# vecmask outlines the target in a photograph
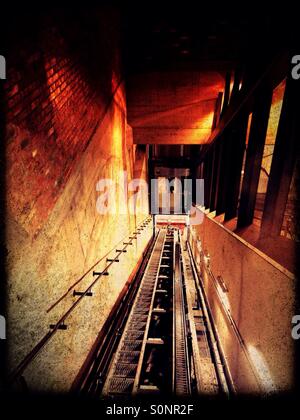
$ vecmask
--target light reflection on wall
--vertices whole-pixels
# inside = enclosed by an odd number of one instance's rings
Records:
[[[272,102],[269,117],[266,138],[264,149],[262,164],[262,169],[261,171],[258,189],[258,193],[265,193],[267,189],[268,177],[270,171],[272,160],[273,153],[276,137],[282,105],[285,87],[285,80],[283,80],[274,90],[272,98]]]
[[[126,110],[126,103],[125,92],[124,88],[120,83],[120,77],[117,76],[115,72],[112,72],[111,85],[111,91],[113,96],[114,94],[114,102],[118,104],[121,108],[121,109]]]
[[[264,206],[265,196],[267,191],[269,176],[271,168],[273,155],[278,127],[282,106],[286,82],[285,78],[273,91],[272,102],[269,117],[265,143],[264,148],[260,174],[258,187],[257,192],[255,211],[255,219],[261,219]]]
[[[231,72],[230,82],[229,93],[229,97],[231,100],[232,90],[233,92],[234,80],[234,72]]]
[[[122,127],[123,123],[122,118],[122,114],[116,110],[114,114],[114,119],[112,131],[112,136],[114,152],[115,157],[121,159],[122,155],[123,138],[123,134]]]
[[[248,345],[247,347],[248,353],[252,362],[253,367],[255,368],[256,373],[265,392],[270,393],[276,391],[276,387],[273,380],[268,366],[264,356],[254,345]]]
[[[219,283],[216,283],[216,287],[221,301],[226,310],[230,313],[230,311],[231,309],[229,300],[228,295],[227,293],[223,291]]]
[[[206,114],[202,115],[201,119],[197,122],[197,125],[204,128],[211,128],[213,122],[214,112],[215,111],[212,111]]]

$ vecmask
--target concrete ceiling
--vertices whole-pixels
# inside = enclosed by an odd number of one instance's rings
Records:
[[[224,90],[224,78],[218,72],[174,71],[168,72],[152,72],[145,74],[132,75],[128,80],[127,87],[127,99],[128,121],[133,128],[133,138],[135,143],[140,144],[205,144],[210,135],[216,100],[219,92]]]

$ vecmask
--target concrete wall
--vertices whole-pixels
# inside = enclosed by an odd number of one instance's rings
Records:
[[[72,296],[73,289],[50,312],[46,311],[93,265],[103,257],[94,270],[101,271],[105,266],[107,257],[116,256],[115,248],[120,241],[119,247],[148,215],[147,191],[140,187],[134,210],[130,212],[131,194],[126,201],[122,194],[127,176],[129,181],[135,177],[146,179],[147,173],[145,149],[133,145],[131,127],[127,124],[125,92],[120,76],[115,28],[115,17],[108,12],[97,20],[97,29],[105,35],[97,45],[100,67],[94,67],[94,59],[90,65],[81,57],[75,58],[66,46],[63,55],[59,49],[52,63],[53,73],[59,72],[68,61],[69,72],[62,83],[72,84],[71,75],[74,69],[76,79],[74,86],[68,89],[68,97],[61,107],[56,107],[56,100],[64,95],[62,87],[55,96],[48,96],[44,103],[50,107],[50,128],[57,134],[55,140],[46,132],[48,113],[42,113],[43,105],[38,103],[37,113],[41,119],[40,125],[30,119],[31,95],[47,90],[49,80],[38,76],[36,86],[32,78],[26,79],[24,67],[10,71],[20,73],[20,80],[14,94],[21,93],[20,99],[23,109],[21,119],[8,105],[7,114],[9,141],[7,149],[7,213],[6,217],[8,257],[7,262],[7,331],[9,352],[9,370],[13,370],[17,365],[49,330],[49,324],[57,322],[77,298]],[[103,276],[93,289],[93,297],[85,297],[67,321],[67,330],[58,332],[23,374],[30,390],[66,392],[75,378],[111,309],[153,233],[151,223],[129,248],[111,268],[108,276]],[[96,207],[102,195],[98,183],[104,177],[118,184],[113,202],[114,213],[100,214]],[[43,58],[49,51],[55,55],[55,45],[50,38],[41,46]],[[75,289],[79,291],[85,290],[94,278],[90,272]],[[57,29],[63,40],[63,44],[70,40],[61,30]],[[98,70],[94,84],[87,75]],[[23,101],[25,88],[30,98],[29,102]],[[43,65],[42,61],[36,60],[37,69]],[[71,32],[73,27],[70,22],[70,27],[64,29]],[[61,182],[54,182],[58,176]]]
[[[201,272],[205,289],[215,323],[232,377],[237,391],[247,393],[286,391],[292,389],[294,382],[294,342],[291,336],[291,321],[294,314],[295,291],[296,281],[293,275],[270,258],[227,229],[215,220],[205,214],[203,223],[191,227],[190,242],[199,272]],[[222,277],[226,287],[222,286],[218,280],[218,276]],[[210,255],[210,271],[207,267],[207,255]]]

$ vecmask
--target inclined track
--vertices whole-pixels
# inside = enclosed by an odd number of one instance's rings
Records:
[[[126,326],[118,347],[108,376],[103,389],[103,394],[107,395],[128,394],[132,393],[136,378],[140,373],[141,361],[145,346],[145,340],[144,338],[149,327],[149,314],[153,305],[154,293],[157,281],[163,248],[166,236],[166,231],[162,230],[159,233],[146,269],[138,292],[127,322]]]
[[[223,393],[228,394],[227,379],[218,348],[216,338],[192,258],[177,229],[161,229],[158,233],[138,290],[121,337],[109,366],[108,373],[102,391],[102,395],[111,396],[151,393],[172,393],[179,396],[185,396],[199,394],[214,394]]]
[[[183,282],[181,266],[180,251],[180,243],[176,241],[174,249],[175,256],[174,261],[174,303],[173,326],[173,392],[177,395],[190,395],[190,381],[188,352],[187,333],[185,306],[185,302],[183,290]]]

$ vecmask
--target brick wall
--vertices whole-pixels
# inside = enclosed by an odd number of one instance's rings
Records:
[[[7,130],[7,183],[9,187],[7,204],[10,212],[30,235],[36,235],[49,215],[75,164],[78,157],[85,149],[102,118],[116,88],[120,78],[117,66],[118,38],[115,31],[110,33],[109,25],[101,14],[97,16],[98,26],[90,13],[66,16],[61,12],[47,16],[31,16],[24,27],[19,28],[18,33],[25,35],[17,38],[11,33],[7,64],[7,81],[4,86]],[[98,50],[93,44],[92,39],[99,41]],[[24,21],[15,23],[12,29],[19,25],[25,25]],[[106,48],[101,48],[104,42]]]

